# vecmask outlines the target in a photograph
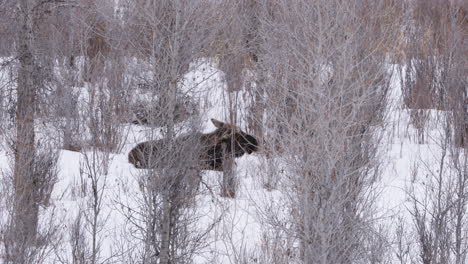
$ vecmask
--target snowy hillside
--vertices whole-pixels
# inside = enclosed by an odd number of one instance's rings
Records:
[[[268,246],[271,230],[265,219],[267,212],[276,211],[278,219],[289,217],[282,210],[282,197],[288,190],[280,189],[268,190],[264,188],[266,158],[263,153],[250,154],[236,160],[236,173],[240,179],[240,188],[235,199],[224,198],[219,195],[222,172],[202,171],[203,183],[194,205],[188,212],[196,221],[190,224],[190,228],[202,233],[209,229],[194,257],[195,263],[256,263],[261,257],[260,252]],[[388,109],[387,125],[382,127],[383,141],[380,147],[381,159],[385,160],[381,176],[372,191],[378,199],[374,225],[385,227],[392,250],[397,250],[394,238],[402,225],[409,228],[412,224],[413,195],[429,195],[424,190],[432,179],[428,174],[436,172],[441,165],[440,126],[430,124],[426,133],[427,141],[423,144],[417,144],[417,133],[410,123],[409,110],[403,107],[399,75],[394,75],[391,86],[391,102]],[[97,188],[102,195],[102,208],[99,215],[97,240],[100,245],[100,259],[116,263],[124,257],[137,256],[141,250],[141,238],[138,229],[139,214],[144,198],[141,189],[142,172],[127,161],[127,155],[131,148],[147,138],[149,128],[137,125],[124,124],[125,142],[119,153],[111,153],[107,173],[98,173]],[[81,221],[91,222],[93,194],[89,163],[100,153],[91,151],[77,152],[61,150],[59,154],[57,182],[54,187],[49,208],[41,207],[41,228],[58,227],[59,240],[46,255],[47,263],[66,262],[72,248],[72,238],[78,214],[85,216]],[[202,62],[187,74],[180,85],[185,92],[199,101],[203,132],[209,132],[215,129],[209,119],[227,120],[225,83],[222,74],[213,63]],[[3,181],[8,177],[11,164],[8,158],[13,154],[7,146],[7,138],[4,133],[0,156]],[[277,240],[286,251],[293,251],[297,244],[284,238]],[[84,238],[89,241],[89,225],[85,225]],[[429,113],[432,120],[443,115],[434,111]],[[281,167],[281,157],[269,157],[276,163]],[[416,250],[416,241],[409,243],[410,250]],[[448,167],[442,172],[446,177],[452,174]],[[246,103],[241,100],[238,107],[246,110]],[[38,130],[45,129],[43,125],[38,125]],[[240,122],[240,126],[245,129],[245,123]]]

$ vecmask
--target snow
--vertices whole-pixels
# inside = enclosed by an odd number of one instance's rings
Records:
[[[221,219],[220,223],[209,235],[206,241],[208,246],[195,257],[195,263],[231,263],[237,257],[241,258],[243,254],[255,256],[255,252],[262,246],[262,236],[268,230],[262,222],[261,215],[265,208],[281,202],[282,194],[279,190],[266,190],[263,185],[260,170],[264,163],[262,155],[254,154],[237,159],[237,173],[240,177],[240,189],[236,199],[227,199],[219,196],[219,181],[222,175],[218,172],[207,171],[203,172],[203,181],[214,190],[213,194],[205,191],[197,199],[198,207],[194,209],[200,216],[197,227],[205,227],[217,219]],[[438,127],[432,126],[426,131],[428,140],[425,144],[417,144],[416,130],[409,123],[409,110],[403,108],[399,76],[395,75],[392,81],[392,91],[389,110],[388,126],[382,147],[382,159],[386,161],[382,176],[376,188],[379,193],[378,207],[384,223],[391,225],[396,217],[402,216],[406,221],[410,221],[408,211],[411,205],[408,195],[408,189],[414,181],[424,182],[424,178],[412,179],[412,172],[415,166],[425,164],[429,167],[422,168],[417,177],[422,177],[430,170],[436,171],[441,154],[438,142]],[[124,213],[130,208],[137,210],[142,197],[138,181],[140,171],[127,162],[127,153],[136,143],[147,139],[148,128],[134,125],[125,125],[126,142],[120,153],[111,154],[108,175],[102,175],[99,181],[104,191],[103,208],[101,215],[102,230],[99,234],[103,247],[101,258],[105,259],[113,254],[124,244],[133,245],[135,241],[123,241],[122,237],[132,233],[131,225]],[[84,168],[85,157],[93,155],[92,152],[78,153],[61,149],[58,163],[59,171],[58,181],[52,194],[51,207],[42,212],[44,219],[48,219],[54,209],[55,219],[66,237],[81,207],[87,213],[90,193],[84,191],[90,183]],[[198,102],[201,111],[202,131],[207,132],[215,129],[209,118],[227,121],[226,105],[228,94],[225,88],[223,73],[218,70],[215,62],[205,59],[194,63],[179,84],[183,92],[192,97]],[[4,143],[0,148],[0,166],[4,180],[10,165],[7,156],[12,155]],[[248,104],[240,90],[238,109],[248,109]],[[135,61],[134,65],[141,65],[134,71],[144,71],[144,65]],[[7,74],[0,71],[0,84]],[[50,264],[58,257],[50,254]],[[82,93],[81,101],[86,101],[86,93]],[[241,127],[245,129],[245,122],[238,120]],[[438,113],[434,111],[428,114],[433,118]],[[62,255],[67,255],[66,246]],[[280,218],[282,212],[277,212]]]

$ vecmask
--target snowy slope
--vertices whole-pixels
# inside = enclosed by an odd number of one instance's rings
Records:
[[[221,176],[219,172],[203,172],[203,181],[214,191],[211,194],[205,187],[197,198],[198,207],[193,210],[200,216],[197,226],[204,227],[221,218],[218,226],[211,231],[206,241],[207,247],[195,257],[196,263],[232,263],[245,256],[253,258],[262,245],[263,234],[268,231],[262,222],[262,213],[265,208],[281,202],[281,192],[277,190],[269,191],[262,187],[262,170],[265,160],[258,153],[237,159],[237,172],[240,177],[240,189],[236,199],[224,199],[219,196],[219,181]],[[411,207],[407,192],[412,182],[411,172],[416,164],[431,164],[427,169],[433,169],[441,155],[438,140],[438,127],[427,130],[429,142],[425,144],[417,144],[415,129],[409,125],[409,112],[403,108],[400,91],[400,81],[396,76],[392,82],[391,106],[389,110],[389,123],[382,149],[385,166],[378,186],[381,221],[391,226],[395,219],[402,216],[406,221],[410,221],[407,208]],[[136,246],[136,241],[130,238],[134,228],[126,216],[130,210],[137,209],[142,198],[138,181],[140,172],[127,162],[127,153],[136,143],[147,139],[148,128],[134,125],[126,125],[127,139],[120,153],[111,155],[108,174],[99,178],[99,184],[104,191],[99,238],[102,243],[102,260]],[[90,181],[85,173],[84,166],[86,159],[92,156],[93,152],[80,153],[62,150],[59,159],[59,176],[52,195],[51,207],[42,212],[44,219],[43,225],[49,224],[47,219],[54,213],[53,218],[67,241],[71,228],[80,208],[89,214]],[[209,119],[227,120],[227,111],[226,107],[227,95],[222,73],[217,70],[213,62],[207,60],[196,63],[180,84],[184,92],[194,98],[200,105],[203,132],[215,130]],[[49,254],[50,263],[54,263],[61,257],[66,258],[70,249],[68,241],[58,246],[60,254]],[[3,143],[0,149],[0,168],[5,172],[9,167],[7,156],[11,154]],[[244,102],[241,94],[238,107],[242,109],[248,108],[248,102]],[[245,129],[245,123],[239,121],[240,126]],[[4,79],[6,74],[0,74]],[[415,179],[421,181],[425,179]]]

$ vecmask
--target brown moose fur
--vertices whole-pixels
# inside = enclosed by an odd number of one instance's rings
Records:
[[[211,120],[217,129],[209,134],[195,133],[175,138],[172,142],[166,139],[149,141],[140,143],[130,151],[128,158],[129,162],[137,168],[145,169],[152,168],[172,168],[178,166],[187,166],[196,169],[222,171],[223,167],[224,155],[232,155],[235,157],[241,157],[246,153],[250,154],[259,150],[257,138],[242,131],[239,127],[212,119]]]

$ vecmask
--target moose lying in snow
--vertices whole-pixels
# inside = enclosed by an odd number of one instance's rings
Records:
[[[195,133],[175,138],[172,142],[166,139],[142,142],[130,151],[128,158],[129,162],[137,168],[145,169],[150,168],[159,168],[181,166],[188,166],[203,170],[208,170],[223,171],[223,165],[224,155],[232,155],[237,158],[242,156],[246,153],[250,154],[259,150],[258,142],[255,137],[244,132],[239,127],[212,119],[211,120],[217,129],[209,134]]]

